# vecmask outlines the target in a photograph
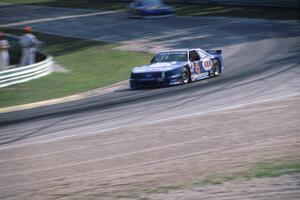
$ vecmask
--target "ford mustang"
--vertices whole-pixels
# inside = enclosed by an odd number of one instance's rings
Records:
[[[222,74],[224,69],[223,65],[222,54],[222,50],[207,50],[205,51],[201,49],[185,49],[181,50],[174,50],[161,52],[155,55],[150,62],[150,64],[138,67],[134,67],[132,70],[130,80],[130,87],[133,89],[152,87],[168,86],[180,84],[185,84],[194,81],[217,76]]]

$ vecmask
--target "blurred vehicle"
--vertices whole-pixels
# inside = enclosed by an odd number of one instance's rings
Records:
[[[128,9],[128,13],[130,17],[142,17],[140,18],[147,17],[156,17],[169,16],[173,14],[174,14],[174,9],[171,7],[164,5],[161,0],[135,0],[134,2],[130,3]]]
[[[181,50],[164,51],[159,53],[153,57],[150,64],[139,67],[135,67],[132,69],[131,76],[129,82],[132,89],[166,86],[181,84],[185,84],[194,81],[217,76],[222,74],[223,70],[222,50],[209,50],[205,51],[201,49],[185,49]]]

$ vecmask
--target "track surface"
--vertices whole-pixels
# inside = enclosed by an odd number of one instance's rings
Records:
[[[77,198],[85,198],[105,197],[104,199],[119,199],[123,195],[128,199],[141,197],[131,191],[138,191],[152,186],[168,184],[177,180],[192,181],[200,174],[218,171],[230,171],[231,168],[262,161],[266,158],[299,157],[299,97],[291,97],[283,101],[260,104],[253,103],[263,100],[298,94],[300,86],[299,76],[300,72],[300,25],[295,22],[287,22],[223,18],[205,18],[179,17],[154,20],[141,20],[127,19],[122,13],[63,20],[56,20],[32,24],[35,30],[84,38],[123,43],[121,49],[143,50],[152,51],[167,48],[198,47],[205,48],[220,48],[224,51],[225,73],[222,77],[202,81],[182,86],[152,90],[131,91],[126,89],[87,100],[95,106],[86,111],[30,121],[1,127],[0,132],[1,180],[0,185],[1,197],[5,199],[21,199],[34,197],[38,199]],[[37,12],[33,15],[22,13],[22,6],[0,6],[1,25],[7,26],[11,23],[46,17],[82,14],[82,10],[43,8],[43,12]],[[249,107],[234,114],[223,111],[215,115],[207,115],[208,111],[217,110],[248,103],[258,108]],[[102,103],[100,108],[98,102],[107,102],[126,97],[133,97],[108,106]],[[295,193],[292,199],[300,193]]]
[[[299,146],[300,140],[299,130],[300,108],[299,104],[300,96],[277,101],[267,102],[234,109],[193,116],[188,116],[161,122],[134,125],[105,131],[98,130],[98,133],[90,135],[88,131],[82,131],[83,135],[52,141],[44,141],[40,140],[30,144],[5,147],[1,148],[0,174],[1,199],[99,199],[103,200],[130,199],[150,199],[157,200],[161,199],[172,200],[177,198],[182,199],[271,199],[288,199],[295,200],[299,199],[300,191],[298,175],[262,181],[258,180],[249,183],[239,181],[231,186],[234,190],[216,186],[208,190],[196,184],[206,178],[218,174],[222,177],[244,170],[258,162],[271,162],[279,159],[298,160],[300,156]],[[147,192],[154,188],[168,186],[175,187],[179,184],[186,190],[160,194]],[[251,185],[251,189],[244,189]],[[220,190],[227,194],[220,194]],[[58,124],[52,127],[59,128]]]

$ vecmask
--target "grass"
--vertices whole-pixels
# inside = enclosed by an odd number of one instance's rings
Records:
[[[250,6],[233,6],[227,5],[205,4],[194,4],[179,3],[175,4],[169,4],[176,8],[176,15],[202,16],[217,16],[228,17],[251,18],[271,19],[280,20],[300,20],[300,14],[299,9],[295,8],[268,7]],[[89,8],[101,10],[125,10],[128,4],[123,2],[113,2],[113,3],[109,0],[49,0],[2,0],[2,2],[27,4],[43,6],[68,7],[81,8]]]
[[[300,161],[291,161],[293,162],[285,161],[276,161],[278,162],[268,163],[260,163],[256,165],[256,166],[252,168],[244,174],[241,174],[241,177],[244,178],[248,179],[266,177],[276,177],[281,176],[287,174],[296,173],[300,173]]]
[[[108,10],[125,10],[127,6],[127,3],[117,2],[112,3],[110,0],[2,0],[2,2],[6,3],[27,4],[41,6],[65,7],[80,8],[95,9],[103,11]]]
[[[174,184],[165,186],[157,187],[149,188],[142,190],[146,193],[166,193],[173,190],[183,189],[186,186],[183,184],[178,183]]]
[[[166,193],[174,190],[190,188],[190,187],[210,185],[215,185],[222,184],[229,181],[242,180],[249,180],[257,178],[277,177],[288,174],[296,173],[300,173],[300,160],[294,160],[292,161],[277,161],[265,163],[258,163],[247,170],[230,174],[215,174],[198,180],[192,183],[178,183],[170,184],[166,186],[162,186],[144,189],[144,193]]]
[[[245,179],[248,180],[256,178],[276,177],[281,176],[287,174],[296,173],[300,173],[300,160],[298,161],[278,161],[266,163],[259,163],[247,170],[242,172],[232,173],[234,174],[225,175],[219,174],[207,177],[206,178],[194,183],[194,184],[198,185],[217,184],[222,184],[225,182],[235,180],[241,180]]]
[[[299,20],[300,16],[299,9],[295,8],[268,7],[250,6],[239,6],[219,5],[197,4],[186,5],[182,4],[174,4],[174,6],[178,15],[199,16],[215,16],[226,17],[249,18],[269,19],[278,20]]]
[[[35,34],[39,40],[44,41],[47,52],[54,56],[56,62],[70,71],[70,73],[52,73],[51,75],[25,83],[15,85],[0,89],[0,107],[5,107],[40,101],[70,95],[105,86],[124,80],[128,79],[132,66],[141,65],[150,60],[152,55],[147,53],[129,52],[116,50],[112,49],[117,45],[107,43],[97,42],[66,37],[57,36],[39,33],[35,33]],[[11,29],[0,29],[7,33],[20,34],[20,31]]]

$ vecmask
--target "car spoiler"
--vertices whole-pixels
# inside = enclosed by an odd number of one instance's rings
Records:
[[[222,54],[222,50],[206,50],[207,53],[217,55],[221,55]]]

